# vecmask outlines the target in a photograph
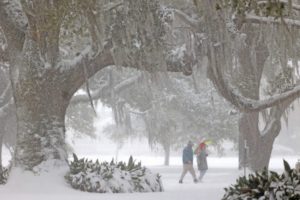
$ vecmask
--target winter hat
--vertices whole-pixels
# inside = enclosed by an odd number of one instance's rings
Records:
[[[188,146],[193,146],[193,142],[189,140],[188,142]]]

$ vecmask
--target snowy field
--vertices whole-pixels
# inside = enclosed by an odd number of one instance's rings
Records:
[[[120,194],[95,194],[77,191],[73,189],[64,181],[63,176],[67,170],[63,169],[58,170],[54,173],[50,173],[45,175],[33,177],[28,174],[22,174],[18,171],[14,171],[8,184],[4,186],[0,186],[0,199],[9,200],[48,200],[52,199],[59,200],[155,200],[181,200],[185,199],[194,200],[220,200],[224,193],[223,188],[233,183],[238,176],[244,172],[236,169],[237,163],[237,159],[232,157],[223,158],[213,157],[208,158],[210,168],[203,182],[195,184],[189,174],[185,177],[183,184],[179,184],[178,180],[181,172],[180,157],[171,157],[171,167],[160,166],[163,157],[136,157],[137,161],[139,158],[143,163],[154,171],[154,172],[161,173],[165,191],[161,193],[142,193]],[[272,158],[270,167],[277,171],[283,171],[282,158]],[[297,159],[292,157],[286,157],[285,159],[293,166]],[[122,160],[126,160],[125,157],[121,157]],[[103,157],[103,159],[109,159]]]

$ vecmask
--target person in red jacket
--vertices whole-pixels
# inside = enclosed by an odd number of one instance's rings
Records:
[[[208,155],[206,150],[207,146],[205,143],[205,140],[202,140],[199,145],[195,150],[194,153],[196,154],[197,160],[197,166],[200,173],[200,175],[198,181],[201,182],[204,176],[208,169],[207,158]]]

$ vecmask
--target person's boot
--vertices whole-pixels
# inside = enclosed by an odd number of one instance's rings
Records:
[[[197,183],[199,181],[196,179],[194,179],[194,183]]]
[[[184,182],[181,180],[179,180],[179,184],[182,184]]]

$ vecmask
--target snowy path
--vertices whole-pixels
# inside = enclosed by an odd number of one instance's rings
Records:
[[[152,167],[152,170],[161,174],[162,175],[165,192],[159,193],[143,193],[121,194],[94,194],[76,191],[69,187],[62,179],[48,176],[48,182],[43,182],[42,177],[38,178],[35,182],[31,180],[33,178],[24,176],[21,181],[11,182],[6,186],[0,186],[0,199],[6,200],[48,200],[52,199],[59,200],[131,200],[177,200],[182,200],[186,199],[191,200],[217,200],[221,198],[224,193],[223,188],[233,182],[239,173],[237,170],[229,169],[223,169],[217,168],[209,170],[205,178],[204,182],[195,184],[189,174],[186,176],[183,184],[178,184],[178,178],[181,172],[181,166],[173,166],[169,167]],[[57,185],[53,185],[53,183],[57,183]]]

